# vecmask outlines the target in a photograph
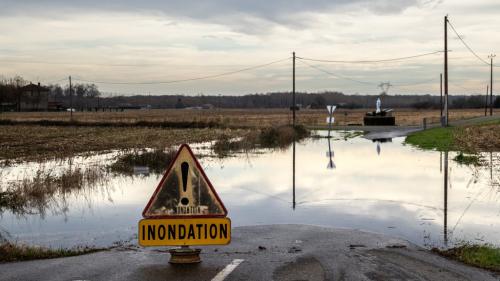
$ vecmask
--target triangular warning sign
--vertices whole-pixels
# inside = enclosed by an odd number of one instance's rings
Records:
[[[193,153],[187,144],[183,144],[179,149],[174,159],[170,165],[145,208],[143,212],[143,217],[148,218],[170,218],[175,217],[179,218],[208,217],[224,217],[228,214],[226,209]]]

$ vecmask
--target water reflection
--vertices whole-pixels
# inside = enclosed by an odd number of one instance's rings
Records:
[[[260,150],[256,153],[237,154],[223,159],[210,154],[206,146],[192,146],[202,165],[228,210],[234,226],[282,223],[300,223],[361,229],[404,238],[423,246],[441,246],[452,245],[458,241],[487,242],[500,245],[500,206],[499,197],[500,153],[482,154],[486,164],[478,167],[461,165],[452,160],[456,154],[417,150],[402,144],[404,138],[395,138],[390,142],[380,143],[385,153],[378,155],[373,152],[373,142],[359,137],[345,139],[341,133],[332,132],[332,138],[317,138],[293,143],[285,150]],[[27,214],[21,218],[9,209],[4,209],[0,218],[0,228],[8,232],[14,240],[56,247],[85,244],[106,246],[115,241],[133,239],[141,212],[159,181],[159,175],[152,173],[137,177],[111,173],[104,175],[106,182],[99,182],[92,188],[77,188],[59,192],[45,201],[60,207],[46,209],[44,216]],[[44,169],[57,171],[53,175],[62,175],[65,171],[98,165],[108,166],[116,160],[117,154],[110,153],[85,159],[77,157],[70,162],[43,163]],[[3,192],[10,182],[33,177],[41,166],[37,163],[25,163],[1,170],[0,185]],[[340,162],[333,175],[324,165],[326,147],[328,161]]]
[[[392,142],[392,138],[378,138],[376,139],[371,139],[373,140],[371,141],[376,143],[376,149],[377,155],[380,155],[381,151],[381,145],[379,144],[387,142]]]
[[[444,206],[443,210],[444,210],[443,231],[443,238],[444,246],[448,248],[448,231],[447,229],[448,225],[447,221],[448,217],[448,212],[447,214],[448,208],[448,151],[444,151],[444,169],[445,169],[443,178],[444,186]],[[440,165],[440,172],[441,170],[441,163]],[[441,156],[442,152],[441,154],[440,152],[440,158]]]
[[[69,159],[67,167],[62,168],[50,167],[42,165],[32,172],[26,171],[24,175],[14,179],[10,179],[7,183],[2,185],[0,191],[0,212],[9,211],[14,214],[19,216],[28,215],[40,215],[42,218],[46,216],[48,210],[51,210],[53,214],[60,214],[65,215],[69,208],[67,200],[68,196],[79,196],[82,200],[91,201],[95,193],[103,192],[109,195],[109,191],[106,188],[107,176],[104,168],[100,165],[73,166],[73,159]],[[9,175],[3,175],[5,178]]]
[[[327,169],[335,169],[336,167],[335,163],[333,161],[334,155],[334,151],[331,144],[331,138],[328,138],[328,150],[326,154],[329,159],[329,161],[327,165]]]
[[[292,194],[293,192],[292,198],[293,205],[292,203],[292,209],[295,210],[296,204],[296,196],[295,179],[296,173],[295,175],[296,164],[295,166],[296,160],[296,144],[295,137],[294,137],[292,145],[293,149],[292,156],[293,160],[292,158]]]

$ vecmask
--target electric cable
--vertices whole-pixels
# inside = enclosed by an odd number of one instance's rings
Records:
[[[211,79],[234,74],[242,72],[256,69],[279,63],[290,59],[292,57],[287,57],[289,58],[274,61],[267,63],[245,68],[233,71],[217,74],[205,76],[191,78],[174,80],[160,81],[135,82],[130,82],[108,81],[94,81],[77,77],[73,77],[75,81],[100,84],[106,84],[129,85],[135,85],[158,84],[167,84],[184,82]]]
[[[433,52],[409,56],[393,58],[384,59],[370,60],[332,60],[320,59],[301,57],[296,57],[297,59],[304,60],[320,62],[337,63],[354,63],[358,64],[369,63],[381,63],[385,62],[398,61],[411,59],[416,58],[433,55],[444,52],[442,51],[437,51]]]

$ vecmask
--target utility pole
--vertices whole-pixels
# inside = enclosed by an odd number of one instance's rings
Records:
[[[21,94],[22,94],[20,90],[19,83],[19,79],[16,79],[16,85],[17,101],[17,111],[20,112],[21,110]]]
[[[70,120],[72,123],[73,119],[73,115],[72,98],[72,83],[71,76],[69,76],[69,86],[70,102]]]
[[[445,123],[444,121],[445,126],[448,126],[448,116],[449,118],[448,109],[448,58],[448,40],[447,31],[448,17],[447,14],[444,18],[444,86],[445,106]]]
[[[440,77],[440,117],[442,121],[443,113],[443,75],[441,72]],[[443,122],[441,121],[440,121],[441,123]]]
[[[489,89],[489,85],[487,85],[485,100],[485,107],[484,116],[487,116],[488,103]]]
[[[493,112],[493,59],[496,55],[495,54],[491,54],[491,55],[487,57],[490,58],[490,116],[492,116]]]
[[[292,207],[294,211],[295,210],[296,204],[295,183],[295,175],[296,169],[295,171],[296,157],[296,150],[295,137],[295,133],[296,111],[295,113],[296,107],[295,86],[295,61],[296,59],[295,52],[293,52],[293,79],[292,100],[292,109],[293,115],[292,119],[294,131],[293,134],[293,164],[292,179],[293,199],[293,203]]]
[[[296,111],[295,113],[296,108],[296,104],[295,89],[295,61],[296,59],[295,52],[293,52],[293,82],[292,99],[292,109],[293,115],[292,120],[293,126],[295,129],[296,121]]]

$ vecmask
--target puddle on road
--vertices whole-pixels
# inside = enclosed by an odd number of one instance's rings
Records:
[[[224,158],[212,155],[205,144],[192,146],[206,172],[227,207],[233,226],[295,223],[354,228],[397,236],[426,247],[451,245],[464,241],[500,245],[500,153],[482,154],[483,166],[478,167],[461,165],[452,160],[457,153],[448,154],[432,151],[422,151],[403,145],[404,137],[373,142],[359,137],[344,139],[340,132],[334,132],[330,142],[325,138],[311,138],[295,145],[295,184],[293,180],[293,146],[284,150],[262,150],[257,153],[241,153]],[[161,178],[159,174],[142,172],[135,176],[113,173],[106,170],[121,152],[113,152],[91,157],[77,157],[69,160],[40,163],[25,163],[1,169],[0,191],[4,192],[10,188],[24,188],[22,193],[32,196],[20,199],[24,209],[14,209],[0,204],[0,235],[10,240],[53,247],[71,247],[79,245],[109,246],[118,241],[134,241],[142,211]],[[27,183],[38,177],[37,185],[48,181],[52,186],[39,195]],[[75,177],[82,185],[67,186],[66,177]],[[448,161],[448,188],[445,190],[445,175],[446,157]],[[43,177],[50,173],[52,181]],[[91,176],[102,176],[98,181]]]

